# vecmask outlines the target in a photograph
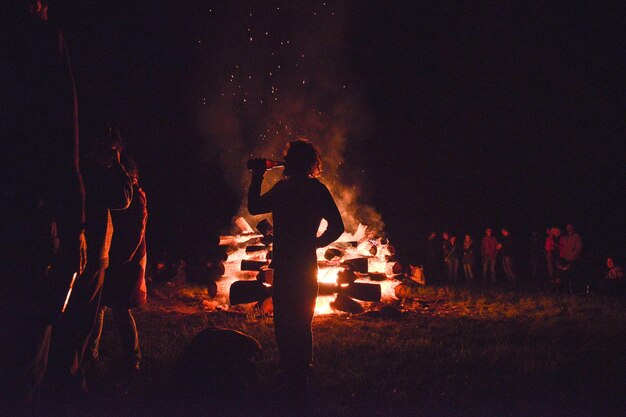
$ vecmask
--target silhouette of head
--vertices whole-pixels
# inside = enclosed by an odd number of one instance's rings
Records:
[[[29,13],[34,17],[43,20],[48,20],[48,4],[47,0],[28,0],[23,2],[28,6]]]
[[[487,237],[491,237],[492,235],[492,230],[491,228],[487,228],[485,231],[485,233]]]
[[[284,158],[285,164],[284,175],[292,177],[305,177],[316,178],[321,174],[322,168],[321,156],[319,151],[308,139],[300,138],[286,144],[284,151]]]
[[[133,184],[137,184],[139,179],[139,174],[137,166],[134,160],[129,156],[125,153],[122,153],[120,162],[125,169],[128,175],[132,179]]]
[[[615,260],[614,262],[613,258],[607,258],[606,261],[606,265],[609,269],[613,269],[613,268],[615,265]]]

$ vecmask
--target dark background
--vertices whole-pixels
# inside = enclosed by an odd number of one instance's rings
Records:
[[[222,153],[204,151],[211,142],[199,127],[197,106],[207,95],[198,93],[198,88],[219,90],[219,83],[201,70],[214,55],[227,59],[243,52],[224,44],[222,34],[253,8],[257,26],[269,21],[275,31],[299,30],[312,22],[317,33],[336,23],[300,13],[299,7],[336,8],[341,15],[342,65],[359,91],[360,101],[370,120],[365,133],[361,129],[358,140],[346,141],[344,176],[358,171],[362,200],[380,211],[389,237],[404,257],[419,263],[427,231],[446,229],[461,235],[469,231],[480,237],[485,226],[508,225],[520,241],[528,239],[531,230],[572,222],[577,225],[591,256],[598,263],[608,254],[623,256],[626,252],[624,127],[624,27],[620,10],[599,2],[554,2],[523,4],[504,2],[273,2],[181,1],[135,2],[113,0],[104,2],[78,1],[51,2],[50,16],[64,31],[70,47],[79,97],[83,141],[111,120],[120,127],[128,149],[138,161],[149,202],[149,243],[153,252],[165,250],[185,252],[213,244],[216,235],[228,232],[241,202],[241,193],[226,184],[228,175],[240,175],[241,168],[221,164]],[[293,26],[286,27],[270,13],[280,6]],[[203,49],[198,53],[198,40],[203,40]]]

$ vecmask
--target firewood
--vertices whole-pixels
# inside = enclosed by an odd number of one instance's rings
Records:
[[[330,303],[330,307],[336,310],[350,313],[355,314],[362,313],[364,310],[362,306],[356,301],[346,296],[338,293],[334,301]]]
[[[259,282],[266,283],[270,285],[273,285],[273,277],[274,269],[270,268],[266,268],[259,271],[259,274],[257,274],[257,279]]]
[[[340,284],[350,284],[354,282],[357,278],[356,274],[352,270],[346,269],[348,270],[343,270],[338,272],[337,279],[337,283]]]
[[[335,248],[330,248],[325,251],[324,256],[325,259],[330,261],[331,260],[335,258],[340,258],[344,256],[345,252],[339,249]]]
[[[264,236],[268,236],[273,235],[273,225],[267,219],[263,219],[257,224],[256,229]]]
[[[375,281],[384,281],[388,279],[387,275],[383,273],[381,273],[369,272],[369,276],[370,280]]]
[[[336,294],[346,295],[353,298],[364,301],[377,302],[381,300],[381,288],[379,284],[372,284],[368,283],[354,282],[355,283],[341,285],[333,283],[318,283],[318,296],[326,296]]]
[[[261,245],[249,245],[251,246],[246,246],[245,251],[247,253],[261,252],[262,251],[270,249],[267,247],[269,246]]]
[[[260,271],[263,267],[267,266],[269,262],[265,261],[247,260],[242,260],[241,263],[240,269],[243,271]]]
[[[345,242],[334,242],[332,247],[342,250],[350,249],[358,247],[358,242],[356,241],[349,241]]]
[[[354,258],[345,260],[341,263],[343,267],[357,272],[364,273],[368,273],[368,258]]]
[[[381,297],[381,286],[377,284],[355,282],[345,286],[339,285],[339,293],[344,294],[350,297],[358,299],[364,301],[371,301],[376,302],[380,301]]]
[[[337,284],[333,283],[325,283],[321,282],[319,283],[318,284],[318,296],[329,296],[335,294],[337,291]]]

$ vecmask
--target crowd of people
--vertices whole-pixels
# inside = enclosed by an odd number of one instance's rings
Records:
[[[623,273],[615,258],[610,257],[606,259],[607,271],[599,280],[585,272],[582,267],[583,257],[583,240],[573,224],[567,224],[564,232],[557,226],[546,228],[544,237],[536,230],[526,242],[516,241],[508,227],[501,227],[499,236],[495,235],[493,229],[489,227],[485,229],[483,237],[478,241],[468,232],[461,241],[453,234],[443,230],[440,236],[434,231],[428,235],[426,274],[432,280],[454,284],[460,283],[459,270],[462,264],[464,282],[468,284],[492,284],[505,283],[513,288],[532,281],[550,283],[556,290],[571,293],[581,291],[589,292],[591,288],[616,293],[624,290]]]

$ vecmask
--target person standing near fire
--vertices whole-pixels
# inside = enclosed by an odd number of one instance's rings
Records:
[[[575,227],[571,224],[566,224],[566,236],[561,236],[559,249],[559,260],[558,267],[562,277],[566,282],[568,289],[572,292],[581,284],[580,267],[583,244],[581,236],[576,231]]]
[[[485,235],[482,240],[481,245],[481,253],[483,265],[483,270],[482,275],[484,283],[487,283],[487,271],[491,271],[491,283],[496,285],[497,281],[495,268],[496,266],[496,258],[498,251],[498,244],[497,240],[493,235],[492,228],[487,228],[485,231]]]
[[[463,244],[463,252],[462,263],[463,263],[465,279],[466,283],[473,284],[474,282],[474,270],[473,272],[475,261],[475,245],[473,240],[470,235],[471,234],[466,234]]]
[[[459,256],[460,249],[457,240],[456,236],[452,235],[448,240],[449,244],[449,251],[445,259],[446,264],[448,269],[448,284],[456,284],[458,280]]]
[[[308,370],[312,364],[313,354],[311,327],[318,290],[316,249],[326,246],[338,239],[344,231],[344,224],[336,204],[328,189],[318,180],[322,167],[321,155],[316,147],[307,139],[297,139],[287,143],[284,150],[284,178],[267,192],[261,195],[261,188],[266,166],[264,159],[253,160],[251,181],[248,193],[248,210],[252,215],[272,213],[274,224],[274,237],[272,265],[274,269],[273,293],[275,337],[279,353],[280,366],[284,371],[283,387],[290,393],[300,396],[306,392]],[[328,228],[318,237],[317,232],[323,218],[328,222]]]
[[[517,280],[513,265],[514,254],[515,250],[513,240],[510,233],[508,227],[501,227],[501,237],[499,242],[497,246],[501,257],[502,267],[506,277],[509,285],[517,285]]]
[[[0,252],[0,372],[0,408],[4,415],[12,414],[11,409],[38,392],[48,362],[47,351],[51,334],[57,331],[58,319],[71,279],[83,270],[86,260],[84,225],[84,192],[78,157],[78,104],[67,45],[63,35],[47,17],[47,1],[10,0],[2,3],[2,22],[0,26],[0,45],[3,75],[0,80],[0,137],[2,160],[0,167],[0,201],[3,209],[0,218],[0,240],[3,246]]]
[[[131,309],[147,303],[147,290],[145,276],[147,258],[145,233],[148,216],[146,194],[140,186],[138,169],[133,159],[124,153],[121,157],[121,163],[131,179],[133,191],[130,206],[125,210],[110,211],[114,230],[109,255],[110,260],[102,292],[102,297],[90,346],[92,359],[99,360],[99,349],[104,323],[105,311],[107,307],[111,308],[123,345],[126,355],[126,368],[131,371],[140,371],[141,352],[137,328]]]
[[[131,180],[120,162],[120,153],[123,148],[123,143],[119,134],[116,130],[110,128],[92,137],[81,160],[81,166],[85,188],[85,235],[87,243],[87,262],[84,272],[77,278],[63,318],[63,324],[52,337],[47,377],[49,388],[53,395],[65,401],[72,401],[74,397],[82,395],[87,391],[86,378],[83,359],[97,315],[106,271],[109,265],[109,251],[113,234],[113,226],[111,218],[111,210],[123,210],[129,207],[133,191]],[[62,380],[68,381],[64,386],[57,382]]]

